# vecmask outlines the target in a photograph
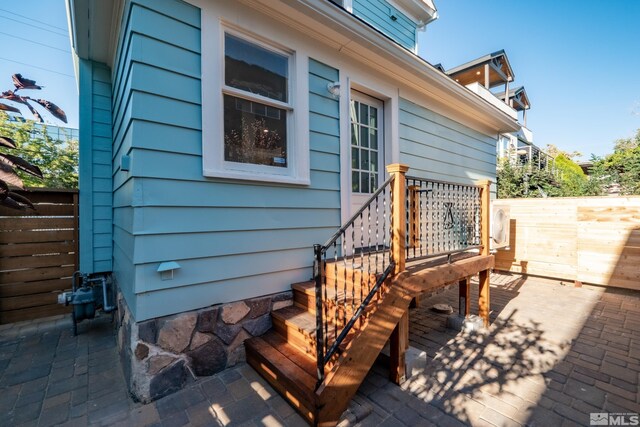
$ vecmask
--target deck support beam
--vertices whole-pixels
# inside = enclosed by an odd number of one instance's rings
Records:
[[[392,220],[391,255],[395,265],[394,276],[405,270],[406,262],[406,231],[407,227],[406,206],[406,194],[407,190],[406,179],[406,173],[409,169],[408,165],[400,164],[391,164],[387,166],[388,173],[393,176],[392,187],[393,194],[392,199]],[[390,380],[397,384],[399,384],[405,380],[405,369],[406,365],[405,354],[408,347],[408,331],[409,325],[407,309],[396,326],[390,338]],[[417,201],[417,197],[411,200]]]
[[[458,286],[459,284],[459,315],[462,317],[466,317],[470,315],[470,283],[469,276],[459,281]]]
[[[490,190],[491,180],[484,180],[476,183],[482,187],[480,196],[481,202],[481,243],[482,247],[481,252],[481,256],[489,256],[491,240],[490,231]],[[488,327],[490,323],[490,270],[486,269],[479,272],[479,315],[484,321],[484,326]]]

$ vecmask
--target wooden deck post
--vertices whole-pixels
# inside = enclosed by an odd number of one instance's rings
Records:
[[[398,274],[405,270],[406,254],[406,180],[405,175],[409,168],[407,165],[396,163],[387,165],[387,172],[394,177],[392,188],[393,193],[391,217],[392,216],[392,230],[393,235],[391,239],[392,247],[392,257],[395,263],[395,267],[394,274]]]
[[[481,201],[481,244],[482,246],[480,255],[485,256],[490,256],[490,190],[491,180],[484,180],[476,183],[482,187],[480,195]],[[483,318],[485,327],[489,327],[490,299],[490,270],[484,270],[479,272],[479,316]]]
[[[391,241],[392,247],[392,252],[391,256],[395,263],[394,275],[399,273],[405,270],[406,260],[406,230],[407,226],[406,209],[406,173],[409,168],[407,165],[399,164],[389,164],[387,168],[388,173],[394,177],[392,185],[393,196],[392,203],[392,237]],[[405,354],[408,347],[408,333],[409,323],[407,310],[404,314],[395,328],[390,338],[390,380],[397,384],[399,384],[405,380],[406,374]]]
[[[469,276],[459,281],[459,316],[466,317],[470,315],[470,286]]]

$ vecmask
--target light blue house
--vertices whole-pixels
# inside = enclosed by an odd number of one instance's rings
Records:
[[[191,374],[208,375],[242,359],[242,341],[269,328],[268,311],[290,304],[290,284],[312,277],[313,245],[327,240],[385,179],[385,164],[407,163],[412,175],[466,184],[496,177],[495,143],[499,134],[518,130],[516,120],[417,56],[417,33],[438,16],[431,0],[240,0],[67,0],[80,94],[80,142],[81,270],[86,273],[111,271],[120,293],[120,315],[123,326],[119,338],[132,391],[142,400],[154,399],[181,386]]]

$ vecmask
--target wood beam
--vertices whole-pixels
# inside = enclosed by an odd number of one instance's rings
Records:
[[[390,338],[390,381],[398,385],[405,381],[406,377],[406,361],[405,357],[406,351],[409,345],[408,341],[409,321],[408,311],[407,310],[396,326]]]
[[[398,286],[403,288],[414,297],[431,291],[452,283],[456,283],[463,278],[475,275],[481,271],[490,269],[494,267],[494,256],[490,255],[488,256],[474,256],[448,264],[442,264],[435,266],[422,269],[415,269],[411,268],[394,278],[392,282],[391,288]]]
[[[491,180],[483,180],[478,183],[481,187],[481,245],[482,243],[481,255],[490,256],[490,244],[491,240],[490,231],[490,190]],[[483,318],[485,327],[489,327],[490,297],[490,269],[485,269],[480,271],[479,280],[479,315]]]
[[[459,281],[458,286],[459,284],[459,316],[466,317],[470,315],[470,283],[469,276]]]
[[[408,238],[410,248],[420,248],[420,213],[419,192],[420,186],[409,186],[409,240]]]
[[[406,172],[410,169],[407,165],[395,163],[387,166],[387,170],[390,175],[394,177],[392,184],[393,197],[392,202],[392,217],[393,227],[392,229],[393,235],[391,239],[392,249],[392,257],[395,262],[395,267],[394,274],[398,274],[405,270],[406,258]]]

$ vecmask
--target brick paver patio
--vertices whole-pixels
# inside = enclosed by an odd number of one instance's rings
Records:
[[[434,303],[457,304],[457,289],[453,287],[423,301],[421,307],[411,311],[411,345],[427,353],[427,362],[399,387],[389,383],[384,365],[375,365],[343,418],[342,425],[495,426],[556,426],[589,425],[589,412],[640,412],[640,292],[589,287],[578,288],[556,281],[495,274],[492,278],[492,327],[486,332],[467,335],[446,329],[446,316],[429,310]],[[115,338],[110,317],[81,323],[79,337],[72,337],[69,318],[4,326],[0,330],[0,412],[3,425],[120,425],[129,426],[232,425],[269,426],[305,424],[273,389],[245,364],[192,384],[182,391],[147,405],[132,402],[127,393],[115,345]]]

